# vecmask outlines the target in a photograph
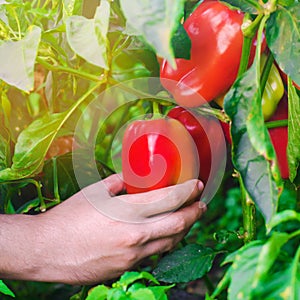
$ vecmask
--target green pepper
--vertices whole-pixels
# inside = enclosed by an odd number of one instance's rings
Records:
[[[266,83],[262,97],[262,109],[265,121],[269,120],[275,112],[277,108],[278,104],[284,95],[284,85],[279,71],[274,63],[273,63]],[[224,94],[214,100],[219,106],[223,108]],[[264,54],[262,54],[261,61],[261,68],[262,70],[268,57]]]
[[[262,98],[262,108],[265,121],[271,118],[275,112],[279,102],[282,98],[284,94],[284,86],[279,71],[275,65],[273,63],[266,83]],[[261,66],[263,67],[266,61],[267,57],[264,53],[261,58]]]

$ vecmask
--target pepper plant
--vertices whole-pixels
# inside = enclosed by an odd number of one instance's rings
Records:
[[[300,125],[300,31],[299,27],[300,5],[297,0],[187,1],[114,0],[89,1],[79,0],[0,0],[0,207],[2,213],[38,214],[50,209],[78,191],[82,186],[77,182],[73,154],[87,167],[80,171],[88,185],[97,179],[86,175],[91,173],[90,161],[83,150],[92,144],[94,153],[93,160],[102,179],[115,172],[114,160],[122,151],[122,143],[118,137],[119,130],[127,123],[154,112],[158,106],[161,113],[188,124],[173,113],[176,104],[189,107],[188,111],[205,118],[219,118],[228,142],[228,160],[222,184],[209,204],[207,215],[192,228],[185,241],[169,254],[153,257],[135,273],[132,281],[122,287],[122,283],[130,274],[126,274],[110,288],[108,283],[93,287],[73,288],[73,299],[150,299],[166,299],[175,288],[188,291],[193,281],[205,282],[205,299],[300,299],[299,199]],[[19,288],[26,283],[7,281],[0,281],[0,290],[5,300],[14,295],[23,299],[43,299],[36,289],[55,295],[57,286],[51,284],[47,289],[40,283],[29,283],[26,289]],[[103,114],[88,108],[93,99],[116,86],[124,92],[102,101]],[[157,77],[162,84],[154,87],[142,85],[135,79]],[[218,16],[219,25],[204,17],[203,12]],[[77,121],[82,118],[80,135],[75,135]],[[203,101],[194,101],[193,95],[200,93]],[[199,160],[207,164],[212,158],[203,159],[199,150]],[[150,281],[150,285],[137,283],[131,284],[138,280]],[[128,94],[135,95],[135,101],[127,101]],[[276,81],[278,88],[271,89],[272,81]],[[175,79],[170,86],[166,79]],[[224,54],[221,49],[232,49]],[[230,27],[236,34],[230,36]],[[100,128],[96,135],[92,129]],[[191,172],[197,177],[199,172]]]

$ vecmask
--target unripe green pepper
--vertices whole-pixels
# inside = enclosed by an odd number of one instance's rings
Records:
[[[279,102],[282,98],[284,94],[284,86],[279,72],[275,64],[272,64],[272,66],[266,83],[262,98],[262,108],[265,121],[271,118],[271,116],[275,113],[277,106]],[[266,61],[267,57],[267,56],[263,54],[261,58],[261,66],[263,67]]]
[[[266,83],[262,97],[262,109],[265,122],[270,119],[276,111],[278,104],[283,97],[284,93],[284,85],[280,73],[275,64],[272,64],[272,66]],[[214,100],[219,106],[223,108],[224,94]],[[265,64],[267,57],[264,53],[261,58],[261,68],[262,70]]]

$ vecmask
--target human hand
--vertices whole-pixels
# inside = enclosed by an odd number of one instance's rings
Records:
[[[64,202],[43,214],[32,217],[31,222],[38,234],[31,243],[31,257],[34,261],[26,262],[35,267],[31,270],[29,264],[26,268],[27,272],[18,279],[58,282],[70,284],[92,284],[117,277],[127,270],[131,269],[146,257],[171,250],[186,234],[190,228],[206,209],[205,205],[195,201],[199,198],[204,185],[197,180],[191,180],[181,184],[145,193],[129,195],[112,196],[120,193],[124,188],[123,182],[118,175],[113,175],[100,182],[87,187]],[[98,205],[102,200],[117,205],[112,205],[113,218],[109,218],[107,207],[104,215]],[[120,213],[118,209],[121,202],[128,203],[124,212]],[[118,220],[119,216],[128,221],[126,222]],[[134,222],[128,222],[132,218]]]

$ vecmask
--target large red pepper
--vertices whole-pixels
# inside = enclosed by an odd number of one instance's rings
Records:
[[[201,115],[194,112],[189,111],[179,106],[169,110],[168,117],[176,119],[182,123],[185,127],[192,137],[194,141],[197,148],[200,166],[199,171],[199,178],[206,184],[211,174],[213,178],[212,172],[219,170],[217,166],[223,158],[224,150],[223,148],[224,140],[222,128],[220,127],[220,123],[217,119],[210,117]],[[213,166],[212,159],[213,159],[212,155],[214,155],[214,168]]]
[[[196,147],[190,135],[183,125],[179,121],[169,118],[160,118],[162,119],[141,120],[135,121],[128,126],[123,137],[122,154],[122,171],[127,193],[135,193],[144,192],[180,183],[190,179],[197,178],[199,167],[197,151]]]
[[[200,4],[190,16],[185,20],[184,27],[191,40],[191,56],[190,60],[182,59],[176,59],[177,68],[175,70],[168,61],[164,60],[161,66],[161,81],[164,87],[171,93],[178,104],[188,107],[195,107],[212,100],[227,91],[236,79],[239,67],[243,42],[243,35],[241,29],[244,15],[240,11],[231,9],[224,4],[218,1],[208,1]]]

